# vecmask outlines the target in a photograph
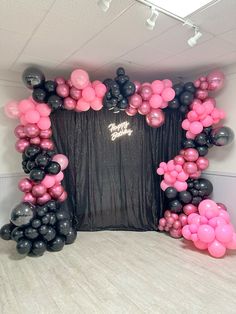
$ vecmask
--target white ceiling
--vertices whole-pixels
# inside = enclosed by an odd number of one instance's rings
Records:
[[[123,65],[133,79],[149,80],[156,78],[188,76],[192,73],[200,72],[212,68],[236,63],[236,0],[223,0],[202,12],[198,12],[192,15],[191,19],[200,26],[203,35],[196,47],[190,48],[187,44],[187,39],[193,34],[192,30],[175,20],[161,14],[158,19],[156,27],[153,31],[147,30],[144,24],[150,13],[149,9],[133,0],[113,0],[107,13],[102,12],[96,4],[97,0],[0,0],[0,79],[18,80],[22,71],[29,65],[39,65],[50,77],[60,74],[68,74],[74,67],[82,67],[89,71],[90,75],[94,78],[102,79],[108,76],[114,76],[114,70],[119,65]]]

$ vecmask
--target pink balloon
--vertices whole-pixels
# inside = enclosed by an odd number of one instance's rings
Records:
[[[182,236],[182,232],[181,228],[177,229],[174,228],[170,229],[170,236],[177,239],[177,238],[181,238]]]
[[[149,100],[151,98],[152,94],[152,88],[149,86],[145,85],[141,87],[140,90],[140,94],[143,100]]]
[[[81,97],[78,101],[75,109],[77,110],[75,111],[88,111],[90,108],[90,104],[87,102],[82,98]]]
[[[208,244],[203,242],[199,240],[195,241],[194,242],[195,247],[201,250],[206,250],[208,248]]]
[[[208,96],[208,91],[199,89],[196,91],[196,97],[201,100],[203,100],[207,98]]]
[[[59,84],[56,89],[57,94],[61,97],[64,98],[68,97],[69,95],[70,90],[68,85],[66,84]]]
[[[81,90],[78,89],[74,87],[73,86],[70,90],[70,94],[71,98],[75,99],[73,100],[78,100],[80,99],[82,94]]]
[[[46,130],[50,128],[51,126],[51,121],[49,117],[41,117],[37,124],[40,130]]]
[[[25,113],[25,118],[26,122],[31,123],[38,123],[40,119],[40,113],[39,115],[38,111],[34,110],[30,110]]]
[[[207,158],[203,157],[199,157],[196,162],[197,165],[200,170],[204,170],[208,168],[209,164],[209,160]]]
[[[49,116],[51,112],[51,108],[46,104],[44,103],[40,103],[42,104],[37,104],[36,107],[36,109],[39,113],[41,117],[47,117]]]
[[[49,127],[49,129],[41,130],[39,136],[41,137],[39,138],[47,139],[51,137],[52,135],[52,131]]]
[[[130,106],[134,108],[139,108],[142,103],[142,98],[139,94],[135,94],[131,96],[130,99]]]
[[[103,107],[102,99],[97,97],[90,103],[92,109],[96,111],[98,111],[102,109]]]
[[[70,97],[66,97],[64,100],[63,104],[65,109],[70,110],[74,110],[76,105],[76,101],[72,98]]]
[[[86,87],[82,90],[82,97],[83,97],[85,101],[90,102],[92,102],[95,98],[96,96],[95,91],[92,87],[88,86]]]
[[[158,109],[152,109],[151,112],[146,115],[146,121],[148,125],[152,127],[157,128],[163,125],[165,120],[165,116],[162,110]]]
[[[226,247],[229,249],[235,250],[236,248],[236,233],[233,233],[233,237],[232,237],[231,241],[226,244]]]
[[[51,200],[51,195],[50,197],[49,193],[45,193],[44,195],[38,198],[37,199],[37,204],[42,205],[46,203]]]
[[[30,145],[29,141],[25,139],[20,139],[16,142],[15,146],[16,150],[20,153],[23,153],[26,148]]]
[[[87,72],[81,69],[76,69],[71,73],[71,77],[70,78],[73,85],[75,87],[79,89],[83,89],[88,86],[89,82],[89,76]]]
[[[194,139],[196,136],[196,135],[189,131],[187,131],[186,134],[186,138],[190,139]]]
[[[219,209],[227,211],[227,207],[222,203],[216,203],[218,208]]]
[[[211,256],[212,255],[214,257],[219,258],[224,256],[226,252],[226,247],[218,241],[216,240],[215,240],[210,244],[208,246],[208,250]]]
[[[184,119],[186,120],[183,120],[182,124],[182,128],[185,130],[189,130],[190,126],[190,121],[188,119]]]
[[[170,88],[172,87],[169,87],[165,88],[162,92],[161,97],[162,95],[163,100],[167,102],[173,100],[175,96],[175,92],[174,89]]]
[[[27,137],[24,130],[24,126],[23,125],[19,125],[14,129],[14,133],[17,138],[21,139],[25,139]]]
[[[198,211],[197,207],[195,205],[191,204],[186,204],[183,208],[184,215],[185,214],[188,216],[193,213],[197,213]]]
[[[153,95],[152,95],[149,101],[150,106],[153,108],[160,108],[162,104],[163,100],[162,96],[155,94]]]
[[[194,134],[198,134],[202,132],[203,128],[203,126],[200,122],[196,121],[191,123],[189,128],[190,132]]]
[[[178,220],[173,223],[173,228],[176,229],[180,229],[182,226],[180,221]]]
[[[143,101],[141,105],[138,109],[139,114],[143,115],[147,115],[149,112],[150,114],[151,108],[149,104],[149,102],[145,101]]]
[[[179,215],[175,213],[171,213],[171,217],[176,221],[179,219]]]
[[[221,89],[223,87],[224,83],[224,74],[220,71],[212,71],[207,77],[207,81],[209,85],[208,89],[212,91],[217,91]]]
[[[178,155],[174,157],[174,161],[176,165],[181,165],[181,166],[185,163],[185,159],[182,157],[184,156]]]
[[[42,181],[41,180],[41,184],[43,184],[46,188],[50,188],[54,185],[55,185],[56,180],[55,176],[51,175],[46,175]]]
[[[13,100],[14,101],[9,101],[4,107],[4,111],[7,117],[12,119],[16,119],[19,118],[20,114],[19,108],[18,106],[18,102]]]
[[[136,115],[137,114],[137,110],[136,109],[129,106],[130,107],[127,107],[125,111],[127,115],[132,116]]]
[[[107,90],[105,85],[103,83],[99,82],[94,88],[95,89],[96,97],[103,98]]]
[[[62,185],[61,184],[57,184],[55,185],[49,189],[49,194],[50,194],[52,198],[56,199],[59,198],[64,191],[64,189]]]
[[[193,148],[189,148],[185,149],[184,155],[184,159],[187,161],[196,161],[198,159],[199,155],[197,150]]]
[[[213,118],[212,117],[208,115],[209,116],[206,116],[203,120],[202,118],[201,122],[203,126],[204,127],[208,127],[212,125],[213,123]]]
[[[208,84],[205,80],[204,82],[201,82],[200,87],[200,89],[205,90],[207,90],[209,85]]]
[[[180,214],[179,217],[179,221],[180,221],[182,226],[188,225],[187,224],[187,216],[184,214]]]
[[[29,192],[30,193],[25,193],[22,199],[23,202],[28,202],[32,204],[36,204],[36,198]]]
[[[140,89],[141,85],[141,83],[139,81],[135,81],[133,82],[135,86],[135,92],[138,93]]]
[[[65,155],[61,154],[56,154],[58,155],[54,155],[52,160],[55,161],[60,164],[61,168],[61,170],[63,170],[67,168],[69,162],[67,157]]]
[[[174,184],[174,189],[175,187],[178,192],[179,192],[187,190],[188,185],[187,184],[186,182],[176,181]]]
[[[161,218],[159,221],[159,225],[165,227],[166,225],[166,219],[165,218]]]
[[[171,185],[168,184],[163,180],[162,179],[160,186],[163,191],[164,191]]]
[[[197,235],[198,233],[199,240],[205,243],[211,243],[215,238],[215,232],[213,228],[209,225],[207,224],[203,224],[198,227]]]
[[[185,225],[182,229],[182,234],[185,239],[190,240],[191,240],[191,232],[189,228],[189,225]]]
[[[226,222],[227,223],[231,222],[230,221],[230,217],[228,213],[229,212],[227,212],[224,210],[219,210],[219,217],[223,218]]]
[[[28,125],[24,126],[24,131],[27,137],[32,138],[37,137],[39,135],[40,131],[40,130],[36,124],[26,124]]]
[[[40,145],[41,148],[46,150],[50,150],[54,149],[54,142],[53,144],[52,140],[48,139],[42,139]]]
[[[37,198],[37,197],[41,197],[45,194],[47,190],[45,186],[42,184],[37,184],[33,186],[32,191],[32,195]]]
[[[213,209],[206,209],[205,214],[205,216],[209,219],[216,217],[219,215],[219,212]]]
[[[66,83],[70,88],[73,87],[72,83],[70,79],[69,78],[66,82]]]
[[[199,78],[200,82],[203,82],[207,80],[206,76],[202,76]]]
[[[234,233],[232,226],[231,226],[228,224],[222,224],[218,226],[217,226],[215,230],[215,233],[216,239],[222,243],[227,243],[231,241],[233,237],[233,233]]]
[[[65,190],[60,196],[58,199],[59,202],[64,202],[67,198],[67,193]]]
[[[32,101],[28,99],[25,99],[20,101],[18,106],[19,110],[21,113],[25,113],[31,110],[34,110],[35,109],[35,105]]]
[[[199,225],[200,224],[191,223],[189,226],[189,228],[192,234],[193,233],[197,233]]]
[[[156,80],[152,82],[151,85],[152,89],[155,94],[161,94],[164,89],[164,87],[165,87],[163,82],[159,80]]]
[[[164,173],[164,169],[159,167],[159,169],[158,167],[156,171],[158,175],[163,175]]]
[[[40,137],[36,136],[38,137],[31,138],[30,140],[30,144],[36,145],[40,145],[41,141]]]
[[[200,203],[198,207],[198,208],[200,215],[205,216],[205,214],[206,210],[210,209],[211,210],[216,210],[216,211],[218,210],[217,205],[215,202],[209,199],[206,199],[201,202]]]
[[[172,81],[168,79],[166,79],[162,80],[163,83],[165,88],[171,88],[173,86]]]
[[[200,80],[195,80],[194,82],[194,86],[197,88],[199,88],[201,83]]]
[[[26,193],[31,191],[32,187],[32,183],[28,178],[24,178],[20,180],[18,184],[18,186],[19,190]]]
[[[60,183],[64,178],[64,175],[62,171],[61,171],[56,175],[55,176],[55,181],[56,183]],[[52,187],[54,185],[53,183]]]
[[[173,217],[171,216],[170,216],[166,218],[167,224],[171,226],[173,225],[174,221]]]
[[[62,77],[57,77],[56,76],[55,81],[58,85],[63,84],[65,84],[65,79]]]
[[[186,162],[183,166],[183,170],[188,174],[192,174],[196,172],[197,172],[198,168],[197,170],[197,166],[195,162]]]

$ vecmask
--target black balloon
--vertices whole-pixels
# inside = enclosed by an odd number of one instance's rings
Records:
[[[50,214],[48,213],[44,216],[43,216],[41,220],[44,225],[45,223],[45,225],[49,223],[50,219]]]
[[[48,226],[48,230],[47,233],[43,235],[43,238],[47,241],[51,241],[55,238],[56,234],[56,232],[54,228],[50,226],[49,228]]]
[[[39,86],[44,82],[45,78],[43,72],[38,69],[33,67],[29,67],[25,69],[22,75],[22,79],[24,83],[27,88],[32,89]]]
[[[165,191],[165,193],[164,191],[166,197],[169,199],[174,199],[176,198],[178,193],[176,189],[172,187],[168,187]]]
[[[181,106],[180,104],[179,110],[182,114],[186,114],[188,111],[188,106],[183,104]]]
[[[202,201],[202,197],[198,196],[194,196],[192,200],[192,204],[196,206],[198,206],[201,201]]]
[[[50,105],[52,109],[55,110],[59,109],[63,106],[63,102],[62,98],[58,97],[60,96],[55,95],[51,95],[48,99],[47,104],[48,102],[49,107]]]
[[[187,91],[184,91],[180,96],[180,101],[182,105],[186,105],[187,106],[191,104],[194,98],[194,96],[191,92]]]
[[[41,226],[41,221],[38,219],[33,219],[31,223],[31,225],[32,227],[37,229],[38,228]]]
[[[75,240],[77,236],[77,231],[72,227],[71,227],[68,233],[65,238],[66,238],[65,240],[65,244],[72,244]]]
[[[57,211],[56,214],[56,218],[59,220],[65,219],[69,219],[69,215],[68,212],[65,211],[61,209]]]
[[[181,202],[186,204],[191,203],[192,197],[191,193],[188,191],[183,191],[179,192],[179,193],[178,197]]]
[[[121,75],[121,76],[125,75],[125,71],[123,67],[118,67],[120,68],[117,68],[116,72],[117,76]]]
[[[62,250],[64,246],[65,242],[65,237],[63,236],[56,236],[53,240],[48,243],[48,248],[50,251],[54,251],[54,252]]]
[[[55,214],[53,213],[49,213],[49,223],[50,225],[54,225],[55,224],[57,219]]]
[[[50,160],[50,157],[46,154],[39,154],[35,159],[35,164],[40,167],[46,167],[48,164]]]
[[[35,166],[35,162],[30,160],[29,160],[26,165],[26,169],[30,172]]]
[[[37,216],[42,217],[48,212],[48,208],[46,204],[45,205],[39,206],[37,206],[36,210]]]
[[[125,99],[123,99],[120,101],[119,102],[117,106],[119,109],[123,110],[127,108],[128,107],[128,103],[127,99],[123,98]]]
[[[198,196],[198,190],[194,188],[192,188],[189,190],[193,197],[194,196]]]
[[[38,256],[42,256],[46,250],[47,247],[45,242],[41,240],[37,240],[33,242],[31,253],[32,251],[33,255]]]
[[[213,187],[212,183],[208,180],[203,178],[200,178],[199,181],[200,188],[199,189],[202,193],[203,195],[200,196],[209,196],[213,191]]]
[[[201,133],[199,134],[195,137],[195,141],[197,145],[201,145],[200,146],[208,144],[207,143],[208,137],[205,133]]]
[[[46,235],[48,233],[49,227],[46,225],[41,225],[41,227],[39,229],[39,233],[42,235]]]
[[[56,91],[57,83],[55,81],[49,80],[45,82],[44,85],[44,89],[49,93],[56,93]]]
[[[11,215],[11,222],[16,226],[23,226],[29,224],[32,218],[34,217],[35,207],[31,204],[27,202],[24,202],[19,204],[12,210]]]
[[[0,237],[4,240],[11,240],[11,236],[12,230],[16,227],[11,223],[7,224],[6,224],[1,227],[0,232]]]
[[[173,85],[173,88],[175,92],[175,95],[178,96],[183,92],[184,88],[184,87],[183,83],[180,83]]]
[[[43,180],[46,174],[45,174],[44,170],[43,170],[39,168],[35,168],[31,170],[30,175],[30,179],[36,182],[39,182]]]
[[[234,134],[233,130],[228,127],[223,126],[212,130],[210,134],[211,138],[213,144],[217,146],[224,146],[231,143],[232,142],[234,138]]]
[[[208,151],[208,147],[206,146],[200,146],[196,148],[199,154],[199,156],[203,156],[207,155]]]
[[[188,82],[184,84],[184,90],[189,92],[193,94],[196,92],[196,89],[193,83],[192,82]]]
[[[58,221],[57,224],[57,228],[60,234],[63,235],[67,235],[69,232],[71,225],[70,226],[70,221],[67,219],[62,219]]]
[[[54,161],[51,161],[45,169],[47,173],[55,175],[59,173],[61,171],[61,167],[59,163]]]
[[[32,96],[33,100],[38,103],[45,103],[47,95],[46,91],[44,89],[40,88],[35,88],[33,91]]]
[[[57,205],[55,201],[53,200],[51,200],[47,202],[46,205],[48,207],[49,211],[53,211],[53,212],[57,210]]]
[[[179,100],[176,98],[175,97],[172,101],[168,102],[168,107],[172,109],[178,109],[180,106]]]
[[[190,139],[184,139],[182,143],[183,148],[195,148],[195,145],[194,140]]]
[[[172,212],[176,213],[180,213],[181,212],[183,207],[180,201],[176,199],[171,201],[168,204],[171,211]]]
[[[134,83],[133,83],[129,81],[125,83],[122,88],[122,92],[123,96],[128,97],[134,94],[135,92],[135,88],[136,90]]]
[[[39,234],[37,230],[37,229],[31,227],[27,227],[24,232],[25,237],[31,240],[32,240],[37,238]]]
[[[30,159],[36,157],[36,155],[40,153],[41,149],[39,146],[35,145],[31,145],[27,147],[24,153],[26,157]]]
[[[16,249],[19,254],[28,254],[30,251],[32,247],[32,243],[29,239],[23,238],[22,238],[17,242]]]
[[[15,228],[14,228],[11,234],[11,239],[17,242],[18,240],[24,237],[24,231],[21,227],[17,227]]]

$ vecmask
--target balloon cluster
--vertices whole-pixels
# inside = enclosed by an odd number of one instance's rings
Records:
[[[73,243],[75,241],[77,234],[70,221],[69,216],[66,212],[59,209],[55,201],[51,200],[46,203],[42,206],[35,206],[28,202],[24,202],[19,204],[12,210],[10,223],[3,226],[0,231],[1,238],[5,240],[13,240],[17,242],[16,247],[18,253],[21,254],[35,256],[42,256],[46,250],[52,251],[53,252],[62,250],[64,245]]]
[[[186,119],[182,121],[182,128],[187,131],[186,136],[188,138],[192,138],[192,139],[196,137],[196,135],[202,132],[204,127],[209,127],[220,122],[220,120],[224,119],[225,117],[225,112],[221,109],[216,108],[215,106],[216,102],[213,98],[207,98],[202,104],[199,100],[195,100],[192,104],[192,110],[188,112]]]
[[[105,84],[107,88],[107,93],[106,91],[105,96],[103,99],[103,105],[110,110],[113,110],[114,114],[120,112],[120,110],[124,110],[128,107],[128,103],[129,103],[128,97],[132,96],[135,92],[135,86],[133,82],[131,82],[129,76],[126,75],[124,68],[121,67],[116,70],[116,77],[114,80],[109,78],[104,80],[103,84]]]
[[[192,82],[188,82],[186,83],[179,83],[174,85],[173,88],[175,92],[175,98],[168,102],[168,107],[172,109],[177,109],[184,114],[188,112],[189,111],[189,107],[192,103],[194,99],[196,91],[196,88]]]
[[[188,179],[187,182],[188,186],[187,190],[179,192],[173,187],[168,187],[165,191],[165,196],[167,199],[167,208],[173,213],[179,213],[184,212],[187,216],[191,213],[197,212],[197,206],[201,201],[209,196],[213,192],[213,187],[210,181],[201,177],[200,179]]]
[[[126,109],[126,113],[131,116],[135,115],[137,112],[142,115],[146,115],[146,121],[148,125],[155,128],[159,127],[163,124],[165,120],[165,116],[162,110],[168,106],[168,101],[174,99],[175,93],[172,87],[172,81],[166,79],[162,81],[156,80],[151,83],[145,83],[141,84],[140,82],[136,81],[134,82],[136,89],[136,91],[134,95],[130,97],[129,103],[129,107]]]
[[[187,226],[187,217],[185,214],[181,214],[179,215],[168,210],[166,210],[164,216],[164,218],[159,219],[158,230],[163,231],[169,232],[170,235],[174,238],[181,238],[182,236],[182,229],[186,224]]]
[[[226,249],[236,249],[236,234],[232,224],[230,222],[230,218],[228,213],[224,209],[220,209],[215,202],[209,199],[206,199],[201,202],[198,207],[199,213],[193,213],[189,215],[187,219],[188,223],[183,227],[182,232],[184,238],[192,241],[196,248],[203,250],[208,250],[209,254],[214,257],[219,258],[224,256],[226,252]]]

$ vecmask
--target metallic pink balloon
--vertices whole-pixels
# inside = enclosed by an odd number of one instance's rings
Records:
[[[81,90],[78,89],[74,87],[73,86],[70,90],[70,96],[75,100],[79,100],[81,98],[82,94]]]
[[[55,185],[49,189],[49,194],[50,194],[52,198],[57,199],[59,198],[64,191],[64,189],[62,185],[58,184]]]
[[[58,85],[63,84],[65,83],[65,79],[62,77],[57,77],[56,76],[55,81]]]
[[[67,198],[68,195],[66,191],[64,191],[58,199],[59,202],[64,202]]]
[[[182,166],[185,162],[185,160],[183,156],[179,155],[178,155],[174,157],[174,161],[176,165],[181,165]]]
[[[46,150],[50,150],[54,149],[54,142],[53,144],[52,140],[48,139],[42,139],[40,145],[41,148]]]
[[[223,210],[227,211],[227,207],[222,203],[217,203],[217,206],[219,210]]]
[[[200,87],[200,89],[205,90],[209,89],[208,88],[208,84],[205,80],[204,82],[201,82]]]
[[[154,128],[157,128],[163,125],[165,120],[165,116],[162,110],[158,109],[152,109],[151,112],[146,115],[146,121],[148,125]]]
[[[143,100],[149,100],[151,98],[152,94],[152,89],[151,87],[146,85],[142,85],[142,87],[140,89],[140,94]]]
[[[76,106],[76,102],[73,98],[69,97],[66,97],[64,100],[64,108],[68,110],[74,110]]]
[[[37,199],[37,204],[42,205],[46,203],[50,200],[51,200],[51,196],[47,193],[44,194],[44,195],[38,198]]]
[[[30,139],[30,144],[36,145],[40,145],[41,141],[40,137],[35,137]]]
[[[209,160],[207,158],[203,157],[199,157],[196,162],[198,169],[203,170],[207,169],[209,165]]]
[[[17,138],[22,139],[26,138],[27,137],[24,130],[24,126],[23,125],[19,125],[14,129],[14,133]]]
[[[52,134],[52,130],[50,127],[49,129],[43,130],[41,130],[39,136],[41,137],[39,138],[46,139],[51,138]]]
[[[30,193],[25,193],[22,199],[23,202],[28,202],[32,204],[35,204],[36,202],[36,198],[29,192]]]
[[[139,114],[144,115],[148,115],[146,114],[150,113],[151,109],[150,105],[148,101],[143,101],[141,105],[138,109]]]
[[[70,79],[69,78],[66,82],[66,83],[70,88],[74,86],[73,85]]]
[[[224,74],[220,71],[213,71],[207,76],[207,80],[208,84],[209,84],[208,89],[212,91],[217,91],[221,89],[223,87],[224,83],[224,78],[225,78]]]
[[[20,180],[18,184],[18,186],[19,190],[26,193],[31,191],[33,185],[32,184],[31,180],[27,178],[24,178]]]
[[[68,85],[66,84],[59,84],[56,89],[57,94],[61,97],[64,98],[68,97],[69,95],[70,90]]]
[[[45,194],[47,190],[45,186],[42,184],[37,184],[33,186],[32,191],[32,195],[37,198],[40,197],[41,197]]]
[[[184,171],[189,174],[192,174],[198,171],[198,168],[195,162],[186,162],[183,166]]]
[[[39,127],[35,124],[28,124],[24,126],[24,131],[27,136],[27,137],[32,138],[37,137],[39,135],[40,131]]]
[[[186,204],[183,208],[183,210],[184,214],[188,216],[189,215],[193,213],[197,213],[198,211],[197,207],[195,205],[191,204]]]
[[[177,238],[181,238],[182,236],[182,229],[181,228],[177,229],[171,228],[170,231],[170,236],[177,239]]]
[[[185,150],[184,155],[184,159],[187,161],[196,161],[198,159],[199,155],[198,151],[196,149],[192,148],[188,148],[186,149]]]
[[[129,103],[131,107],[135,108],[139,108],[142,103],[142,97],[138,94],[137,93],[133,95],[130,97],[130,103]]]
[[[186,215],[182,213],[182,214],[179,215],[179,220],[181,223],[181,225],[182,227],[188,224],[188,222],[187,215]]]
[[[205,100],[208,96],[208,91],[206,90],[202,90],[200,89],[196,91],[196,97],[201,100]]]
[[[136,115],[137,113],[137,109],[133,108],[129,106],[130,107],[127,107],[125,111],[127,115],[132,116]]]
[[[20,153],[23,153],[26,148],[30,145],[29,141],[25,139],[20,139],[16,142],[15,146],[16,150]]]
[[[133,82],[135,86],[135,92],[138,93],[140,89],[141,85],[141,83],[139,81],[135,81]]]

